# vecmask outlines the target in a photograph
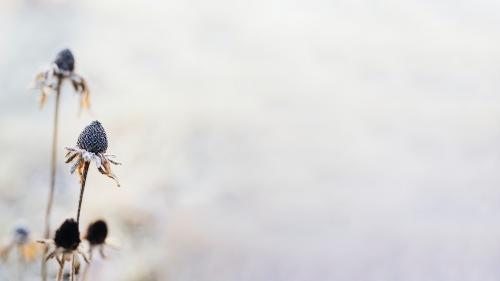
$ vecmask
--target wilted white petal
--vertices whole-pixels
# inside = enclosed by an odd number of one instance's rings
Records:
[[[96,155],[95,154],[93,158],[95,161],[96,167],[99,168],[103,165],[102,164],[100,157],[99,157]]]
[[[81,158],[80,160],[81,156],[79,156],[79,158],[71,167],[70,172],[72,175],[80,164]]]

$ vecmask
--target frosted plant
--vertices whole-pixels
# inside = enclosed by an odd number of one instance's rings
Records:
[[[45,215],[44,238],[48,238],[51,232],[50,225],[50,219],[53,202],[56,176],[56,166],[57,150],[59,109],[62,81],[70,81],[74,89],[80,96],[80,110],[89,108],[89,92],[87,84],[84,78],[74,72],[75,64],[75,60],[72,52],[68,49],[64,49],[58,53],[55,59],[46,70],[36,75],[34,88],[40,90],[39,104],[42,109],[49,94],[55,93],[55,106],[53,123],[52,142],[51,164],[50,177],[49,193]],[[46,264],[42,262],[42,280],[46,281]]]
[[[94,121],[86,127],[85,127],[78,138],[76,147],[71,148],[67,147],[66,163],[70,163],[74,162],[70,170],[71,174],[77,171],[81,185],[80,197],[77,216],[77,222],[79,222],[81,204],[83,196],[87,174],[89,166],[92,161],[94,162],[99,172],[115,180],[117,186],[120,186],[119,182],[115,175],[111,172],[111,164],[118,165],[121,164],[111,159],[116,156],[107,154],[108,143],[106,133],[104,129],[99,121]]]
[[[76,93],[80,94],[80,109],[87,109],[89,106],[89,93],[86,81],[82,76],[74,72],[75,60],[72,52],[68,49],[64,49],[58,53],[55,60],[50,65],[48,69],[37,74],[35,78],[35,89],[40,89],[40,96],[39,103],[41,108],[43,107],[46,101],[47,97],[52,91],[59,95],[61,85],[64,80],[70,81]]]

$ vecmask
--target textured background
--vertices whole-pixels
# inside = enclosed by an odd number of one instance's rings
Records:
[[[92,111],[77,117],[78,100],[67,84],[62,99],[60,148],[53,226],[75,215],[79,184],[63,163],[63,147],[73,145],[82,127],[98,118],[109,133],[110,150],[124,165],[113,169],[123,184],[120,188],[91,168],[81,217],[85,224],[99,217],[109,220],[111,237],[123,247],[120,251],[109,251],[110,259],[94,263],[92,280],[120,281],[159,280],[191,281],[270,280],[276,281],[345,280],[498,280],[500,276],[500,90],[500,3],[496,1],[407,0],[357,1],[280,0],[152,1],[95,0],[81,1],[2,1],[0,10],[0,235],[6,242],[14,225],[21,223],[31,227],[34,238],[40,237],[48,185],[53,95],[43,111],[37,110],[37,92],[26,90],[35,73],[51,61],[59,50],[69,46],[77,57],[77,71],[89,80]],[[0,280],[15,280],[15,261],[0,266]],[[38,262],[25,267],[24,280],[38,280]]]

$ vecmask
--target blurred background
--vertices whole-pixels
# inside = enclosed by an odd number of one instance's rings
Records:
[[[95,259],[89,280],[173,280],[177,281],[242,280],[304,281],[317,280],[498,280],[500,276],[500,94],[500,1],[404,0],[359,1],[335,0],[215,1],[91,0],[83,1],[1,0],[0,13],[0,239],[7,243],[16,224],[30,227],[33,240],[42,237],[44,211],[48,193],[54,95],[50,96],[44,110],[37,109],[38,92],[27,89],[36,73],[48,65],[60,49],[69,47],[76,56],[76,71],[88,80],[91,92],[91,111],[78,116],[78,98],[67,84],[63,86],[56,191],[52,225],[56,227],[66,218],[75,216],[79,190],[78,180],[64,163],[64,146],[74,146],[81,129],[97,118],[108,131],[109,151],[124,165],[113,168],[123,186],[119,188],[91,166],[82,211],[83,225],[102,217],[109,222],[110,237],[122,247],[119,251],[108,249],[109,260]],[[16,256],[0,266],[0,280],[16,280]],[[39,280],[39,261],[23,266],[22,280]],[[55,275],[55,261],[51,261],[50,276]]]

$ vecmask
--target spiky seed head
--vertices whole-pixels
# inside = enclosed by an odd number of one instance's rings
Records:
[[[61,247],[67,250],[76,250],[81,241],[80,239],[80,235],[77,222],[73,219],[66,219],[60,227],[56,231],[54,241],[57,247]]]
[[[102,220],[99,220],[89,225],[86,236],[85,238],[88,240],[91,245],[99,245],[104,243],[106,239],[108,232],[108,228],[106,222]]]
[[[72,72],[74,69],[75,62],[74,57],[72,53],[69,49],[64,49],[58,53],[54,62],[60,70]]]
[[[84,129],[81,133],[78,139],[77,144],[78,147],[86,150],[93,153],[105,153],[107,149],[108,145],[107,138],[105,131],[100,122],[96,120],[86,127]]]
[[[24,244],[28,242],[29,231],[26,228],[22,227],[18,227],[14,229],[14,239],[15,243],[20,244]]]

